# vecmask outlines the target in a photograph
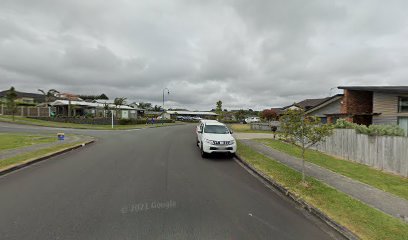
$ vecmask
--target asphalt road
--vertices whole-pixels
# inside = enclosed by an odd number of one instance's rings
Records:
[[[194,125],[184,125],[171,127],[126,131],[110,131],[62,130],[66,132],[72,132],[96,136],[98,140],[95,144],[80,149],[39,163],[0,177],[0,239],[191,239],[331,239],[339,236],[323,224],[265,186],[234,161],[220,156],[213,159],[202,159],[195,144]],[[9,131],[32,132],[59,132],[56,129],[13,125],[0,123],[0,132]]]

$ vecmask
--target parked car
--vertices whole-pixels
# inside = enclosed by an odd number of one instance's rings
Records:
[[[260,118],[258,117],[249,117],[244,119],[244,123],[248,123],[249,125],[249,123],[260,122]]]
[[[200,124],[198,125],[196,130],[197,138],[197,145],[200,149],[201,155],[204,159],[208,154],[215,153],[226,153],[230,155],[234,155],[237,149],[236,141],[232,135],[232,131],[224,124],[214,120],[200,120]]]

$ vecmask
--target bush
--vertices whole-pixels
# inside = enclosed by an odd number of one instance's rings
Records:
[[[128,125],[132,124],[132,120],[130,119],[121,119],[118,121],[119,125]]]
[[[335,125],[334,124],[335,128],[346,129],[355,129],[357,133],[362,134],[364,134],[372,136],[405,136],[405,131],[397,125],[371,125],[368,127],[364,125],[360,125],[353,123],[351,123],[343,119],[338,119]]]
[[[120,124],[118,125],[128,125],[141,124],[152,123],[151,120],[152,119],[119,119],[118,123]],[[154,124],[169,123],[173,123],[176,121],[169,119],[154,119]]]

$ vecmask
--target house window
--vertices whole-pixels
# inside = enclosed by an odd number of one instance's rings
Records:
[[[408,112],[408,97],[399,97],[399,105],[398,103],[399,108],[399,112]]]
[[[408,130],[408,117],[399,117],[398,119],[398,123],[401,128],[404,129],[404,130],[407,136]]]

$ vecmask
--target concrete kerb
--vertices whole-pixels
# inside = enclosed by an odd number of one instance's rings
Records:
[[[236,161],[242,166],[250,173],[254,174],[268,184],[274,189],[281,193],[296,204],[298,206],[307,210],[311,214],[315,216],[321,220],[330,227],[332,228],[342,235],[347,239],[352,240],[356,240],[361,239],[348,229],[335,221],[322,212],[318,209],[309,204],[300,198],[295,194],[291,192],[283,186],[272,179],[260,171],[253,167],[241,157],[237,153],[235,156]]]
[[[4,175],[17,170],[31,165],[38,162],[43,161],[55,156],[60,155],[73,150],[86,146],[95,142],[95,139],[94,139],[84,142],[79,142],[75,145],[50,154],[40,157],[27,160],[22,163],[16,164],[9,167],[3,168],[5,169],[0,169],[0,176]]]

